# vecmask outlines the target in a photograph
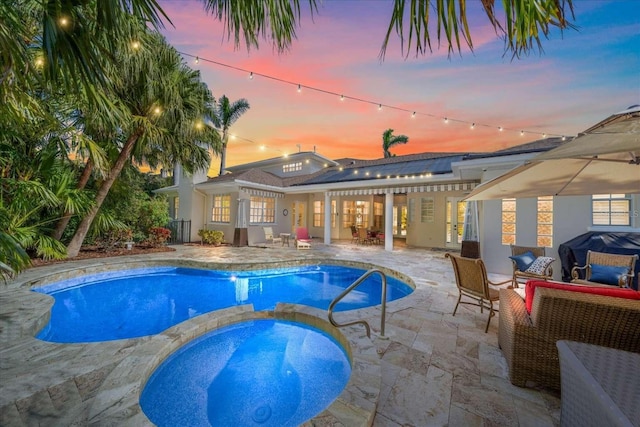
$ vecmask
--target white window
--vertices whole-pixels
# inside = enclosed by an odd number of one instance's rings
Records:
[[[431,223],[434,222],[435,208],[435,202],[433,197],[426,198],[421,198],[421,222],[423,223],[427,222]]]
[[[271,197],[251,196],[250,201],[250,224],[271,223],[275,223],[275,198]]]
[[[179,207],[179,197],[177,196],[173,198],[173,203],[172,210],[173,208],[172,215],[171,215],[173,219],[178,219]]]
[[[302,171],[302,162],[294,162],[296,163],[292,163],[283,165],[283,172],[286,173],[298,171]]]
[[[338,216],[337,203],[337,201],[336,200],[332,200],[331,203],[331,212],[333,213],[331,216],[331,227],[334,228],[336,227],[336,220]]]
[[[211,222],[219,222],[230,223],[230,195],[226,194],[227,195],[214,195],[212,203],[212,211]]]
[[[502,212],[501,216],[502,232],[501,230],[502,238],[502,244],[506,245],[515,244],[516,242],[516,199],[512,198],[513,199],[502,199]]]
[[[537,202],[537,246],[553,247],[553,196],[546,196],[544,197],[538,197]]]
[[[348,228],[353,225],[357,227],[368,227],[369,211],[369,201],[350,201],[348,200],[343,202],[343,227]]]
[[[382,230],[384,226],[383,221],[384,206],[382,202],[374,202],[374,210],[373,225],[374,229],[378,230]]]
[[[314,211],[313,214],[313,226],[316,227],[323,227],[324,225],[324,217],[325,219],[324,210],[324,202],[322,201],[314,201],[313,206]]]
[[[602,225],[625,226],[630,225],[630,214],[631,200],[624,194],[600,194],[592,196],[592,219],[593,225]]]

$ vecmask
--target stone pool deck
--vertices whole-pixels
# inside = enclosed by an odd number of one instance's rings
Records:
[[[310,251],[272,244],[267,247],[225,247],[176,246],[176,252],[76,261],[29,269],[7,285],[0,284],[0,426],[56,425],[146,425],[149,421],[135,409],[141,379],[146,375],[150,361],[157,361],[180,343],[220,324],[222,316],[205,315],[175,327],[160,336],[93,344],[52,344],[33,339],[34,332],[46,322],[41,313],[50,303],[47,297],[26,292],[25,286],[43,276],[71,271],[88,271],[105,264],[160,262],[167,259],[176,259],[182,262],[288,264],[297,260],[362,262],[392,269],[412,279],[417,289],[411,295],[387,306],[386,340],[379,337],[379,307],[348,313],[335,313],[337,322],[364,317],[374,329],[373,342],[363,340],[360,325],[342,330],[360,358],[356,370],[362,374],[330,409],[313,420],[308,425],[367,425],[373,416],[373,425],[383,427],[414,426],[558,426],[560,416],[559,394],[550,391],[515,387],[509,382],[507,365],[497,345],[498,316],[492,320],[488,334],[483,332],[486,319],[475,307],[461,306],[455,317],[451,315],[457,296],[453,271],[443,252],[401,247],[387,253],[379,246],[361,246],[344,243],[329,245],[314,243]],[[227,316],[243,317],[250,309],[231,309]],[[297,311],[295,307],[282,307],[281,312]]]

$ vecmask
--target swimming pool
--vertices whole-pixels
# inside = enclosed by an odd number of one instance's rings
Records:
[[[298,322],[268,319],[246,321],[224,327],[199,337],[177,350],[155,369],[142,391],[140,398],[141,408],[154,424],[160,426],[186,425],[191,426],[296,426],[318,414],[330,405],[344,389],[351,374],[351,366],[345,350],[325,331]]]
[[[364,273],[364,269],[338,265],[313,265],[248,271],[214,270],[169,266],[110,271],[72,278],[31,289],[49,295],[55,299],[49,323],[38,333],[37,338],[47,341],[63,343],[105,341],[146,336],[159,333],[174,325],[204,313],[238,305],[253,304],[255,310],[273,310],[278,302],[301,304],[326,309],[333,298]],[[336,312],[378,305],[381,300],[380,277],[374,274],[336,306]],[[409,295],[413,289],[405,283],[393,277],[387,277],[387,302]]]

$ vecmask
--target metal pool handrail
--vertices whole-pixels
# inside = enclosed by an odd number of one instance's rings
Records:
[[[361,276],[335,298],[333,299],[328,308],[328,318],[331,324],[336,327],[342,327],[357,324],[363,324],[365,327],[367,335],[370,339],[370,326],[365,320],[358,320],[342,324],[337,323],[333,318],[333,310],[336,304],[354,289],[362,283],[366,278],[375,273],[380,274],[382,279],[382,289],[381,304],[382,308],[381,319],[381,325],[380,327],[381,331],[380,338],[385,338],[385,327],[386,305],[386,293],[387,283],[386,276],[380,269],[370,269]]]

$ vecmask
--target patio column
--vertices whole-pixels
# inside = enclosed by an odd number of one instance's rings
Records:
[[[385,223],[384,228],[385,240],[385,251],[393,251],[393,206],[394,196],[393,192],[388,191],[385,195]]]
[[[328,245],[331,244],[331,224],[332,220],[331,203],[331,198],[329,192],[325,192],[324,195],[324,243]]]

